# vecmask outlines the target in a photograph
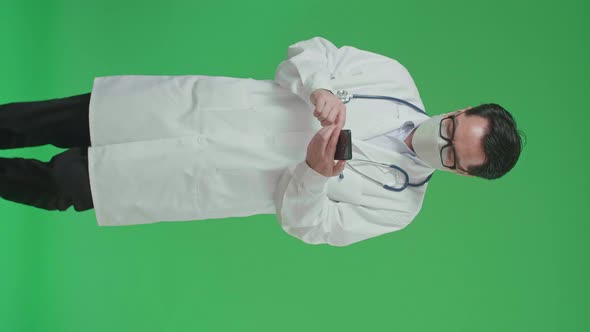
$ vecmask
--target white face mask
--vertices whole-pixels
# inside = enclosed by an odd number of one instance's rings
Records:
[[[444,170],[448,170],[450,169],[442,165],[440,152],[443,146],[449,144],[440,135],[440,126],[443,115],[437,115],[421,123],[415,130],[412,142],[413,147],[418,157],[432,168]]]

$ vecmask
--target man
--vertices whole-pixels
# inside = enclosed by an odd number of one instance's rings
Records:
[[[337,95],[341,89],[355,94],[394,96],[424,109],[414,82],[405,68],[393,59],[349,46],[337,47],[325,38],[316,37],[290,46],[286,60],[279,64],[274,80],[193,75],[170,76],[121,75],[95,78],[89,105],[89,130],[91,145],[88,149],[89,189],[99,225],[107,226],[234,217],[275,213],[283,229],[289,234],[307,243],[343,246],[404,228],[415,218],[421,208],[429,177],[436,168],[464,175],[497,178],[509,171],[517,161],[520,151],[520,141],[512,116],[497,104],[489,104],[468,108],[431,118],[403,104],[381,99],[357,99],[345,105]],[[334,162],[334,155],[338,134],[341,128],[351,129],[353,137],[353,160]],[[381,184],[408,186],[402,191],[387,191]],[[391,172],[391,168],[377,167],[375,163],[392,164],[403,170]]]

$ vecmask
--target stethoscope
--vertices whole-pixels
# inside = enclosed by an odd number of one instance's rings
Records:
[[[346,166],[347,166],[360,175],[390,191],[399,192],[405,190],[408,186],[413,187],[418,187],[427,183],[435,172],[431,174],[422,182],[414,184],[410,183],[409,174],[399,166],[391,164],[387,164],[361,159],[351,159],[351,161],[361,161],[371,163],[383,168],[383,166],[397,170],[404,176],[404,184],[400,187],[395,187],[387,185],[372,178],[364,174],[353,167],[346,160]],[[337,90],[336,95],[343,103],[347,103],[354,98],[377,99],[389,100],[399,102],[404,104],[423,114],[427,115],[428,114],[415,105],[402,99],[388,96],[368,95],[352,94],[345,90]],[[339,178],[340,180],[344,177],[343,173],[340,173]]]

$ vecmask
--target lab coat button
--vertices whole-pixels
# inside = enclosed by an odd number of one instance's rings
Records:
[[[335,79],[335,76],[334,75],[331,75],[330,79],[333,79],[331,80]]]

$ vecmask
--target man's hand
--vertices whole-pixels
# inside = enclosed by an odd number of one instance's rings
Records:
[[[339,160],[336,164],[334,159],[335,151],[340,132],[341,127],[335,125],[331,125],[322,128],[315,134],[308,145],[307,151],[306,164],[317,172],[327,177],[337,176],[345,168],[345,160]]]
[[[323,128],[324,127],[335,124],[342,128],[344,127],[346,119],[346,105],[337,97],[328,90],[324,89],[317,89],[311,93],[310,100],[315,106],[315,110],[313,114],[320,122]]]

